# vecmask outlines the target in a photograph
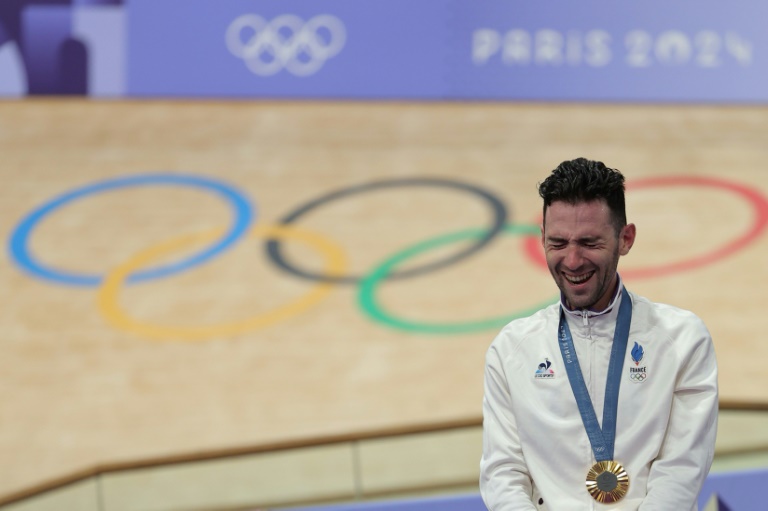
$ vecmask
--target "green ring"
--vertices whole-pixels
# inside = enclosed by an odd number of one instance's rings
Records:
[[[397,253],[385,261],[360,282],[358,297],[359,305],[368,316],[375,321],[397,329],[413,332],[435,334],[459,334],[491,329],[499,329],[512,320],[530,315],[542,308],[555,302],[556,298],[540,304],[532,308],[499,317],[467,322],[435,323],[414,321],[398,318],[384,310],[376,301],[375,297],[376,287],[399,265],[410,258],[434,248],[463,240],[482,237],[488,232],[483,229],[469,229],[463,231],[447,234],[418,243]],[[507,224],[503,229],[503,233],[515,235],[540,235],[539,226]]]

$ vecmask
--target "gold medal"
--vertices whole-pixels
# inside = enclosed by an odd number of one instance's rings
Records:
[[[622,465],[615,461],[602,461],[594,464],[587,475],[586,484],[587,489],[590,494],[597,502],[604,503],[611,503],[619,501],[627,494],[629,487],[629,477],[626,471]]]

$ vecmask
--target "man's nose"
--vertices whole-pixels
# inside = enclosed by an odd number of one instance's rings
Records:
[[[577,245],[569,245],[566,249],[566,255],[565,253],[564,263],[567,268],[574,270],[580,268],[584,260],[582,248]]]

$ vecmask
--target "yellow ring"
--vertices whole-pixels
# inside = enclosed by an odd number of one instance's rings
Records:
[[[318,302],[328,294],[335,285],[331,282],[320,282],[307,294],[274,310],[248,319],[227,323],[196,327],[166,326],[140,321],[131,317],[122,310],[119,303],[119,295],[123,284],[129,275],[163,257],[198,243],[205,243],[220,235],[221,231],[217,230],[183,236],[157,245],[141,251],[125,263],[118,266],[106,276],[97,296],[98,309],[106,320],[116,328],[155,340],[203,340],[218,337],[237,335],[273,324],[302,312]],[[248,233],[249,236],[287,238],[297,240],[310,246],[325,256],[325,272],[335,275],[342,275],[346,268],[346,259],[341,249],[329,240],[316,234],[293,227],[277,226],[257,226]]]

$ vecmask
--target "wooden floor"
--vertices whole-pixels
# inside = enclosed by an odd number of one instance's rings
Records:
[[[622,170],[628,178],[628,214],[639,230],[636,245],[620,266],[629,289],[654,299],[693,310],[704,319],[716,340],[723,406],[768,408],[768,348],[761,327],[767,296],[768,107],[473,104],[170,102],[31,100],[0,103],[0,230],[8,246],[0,265],[0,499],[103,465],[133,463],[329,437],[421,428],[480,420],[484,352],[498,329],[492,320],[526,312],[557,297],[547,271],[525,250],[541,211],[535,185],[563,160],[585,155]],[[248,208],[239,200],[251,203],[255,227],[230,246],[216,245],[238,215],[243,220]],[[126,283],[127,276],[157,265],[182,265],[177,273]],[[484,230],[500,220],[505,208],[509,227],[479,249]],[[266,239],[279,240],[281,259],[267,253]],[[209,247],[215,254],[203,265],[189,260]],[[387,269],[407,274],[395,280],[378,279]],[[274,226],[295,215],[287,228]]]

